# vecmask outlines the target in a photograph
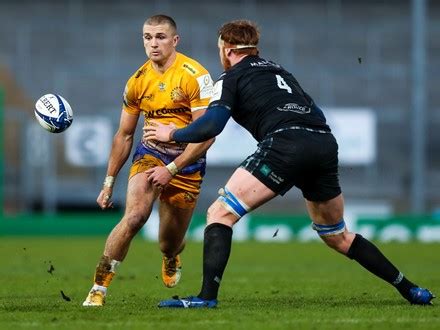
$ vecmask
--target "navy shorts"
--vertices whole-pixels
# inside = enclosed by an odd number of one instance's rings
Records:
[[[248,171],[266,186],[279,195],[283,195],[294,186],[299,188],[306,199],[312,201],[326,201],[338,196],[341,192],[338,174],[338,145],[334,136],[330,133],[315,132],[304,129],[288,129],[268,136],[258,144],[258,148],[255,153],[249,156],[240,166]]]

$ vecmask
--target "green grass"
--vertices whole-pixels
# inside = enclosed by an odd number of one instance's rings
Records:
[[[137,239],[133,241],[128,257],[121,266],[110,288],[106,306],[102,308],[83,308],[81,304],[92,284],[93,271],[103,247],[104,238],[18,238],[2,237],[0,241],[0,329],[25,328],[40,329],[207,329],[430,329],[440,329],[440,310],[437,305],[425,307],[409,305],[392,287],[369,274],[355,263],[328,249],[321,243],[266,244],[253,242],[234,243],[229,265],[224,276],[217,310],[163,310],[156,307],[158,301],[176,295],[198,294],[201,280],[201,244],[189,242],[183,256],[183,274],[181,282],[176,289],[166,289],[160,281],[161,257],[156,244]],[[383,251],[411,279],[439,294],[440,288],[439,244],[379,244]],[[70,298],[70,302],[62,299],[60,289]],[[50,273],[51,265],[55,269]]]

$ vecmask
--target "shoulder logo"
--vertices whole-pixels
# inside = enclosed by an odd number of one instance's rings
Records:
[[[202,99],[209,98],[212,96],[213,90],[213,82],[209,74],[205,74],[197,78],[197,81],[199,86],[200,94],[200,98]]]
[[[183,68],[187,70],[190,74],[195,75],[199,73],[199,71],[189,64],[190,63],[184,62],[182,66]]]

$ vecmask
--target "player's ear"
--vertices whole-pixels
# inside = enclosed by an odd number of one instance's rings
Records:
[[[178,46],[177,45],[180,39],[180,36],[179,35],[175,35],[173,38],[173,42],[174,46]]]

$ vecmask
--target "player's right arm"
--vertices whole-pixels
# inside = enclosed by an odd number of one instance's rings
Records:
[[[130,154],[133,143],[133,140],[140,113],[137,88],[136,84],[140,71],[130,77],[125,87],[123,95],[123,103],[119,126],[118,130],[114,136],[111,150],[109,158],[106,177],[104,181],[103,187],[97,199],[98,205],[103,209],[111,208],[113,205],[111,198],[113,190],[113,186],[115,179],[123,165],[124,165]]]
[[[139,114],[131,114],[124,110],[122,110],[119,127],[114,137],[108,163],[106,178],[104,182],[103,187],[97,199],[97,203],[102,209],[106,209],[112,207],[111,196],[112,196],[114,179],[115,179],[123,165],[124,165],[130,154],[133,143],[133,140],[138,120]]]

